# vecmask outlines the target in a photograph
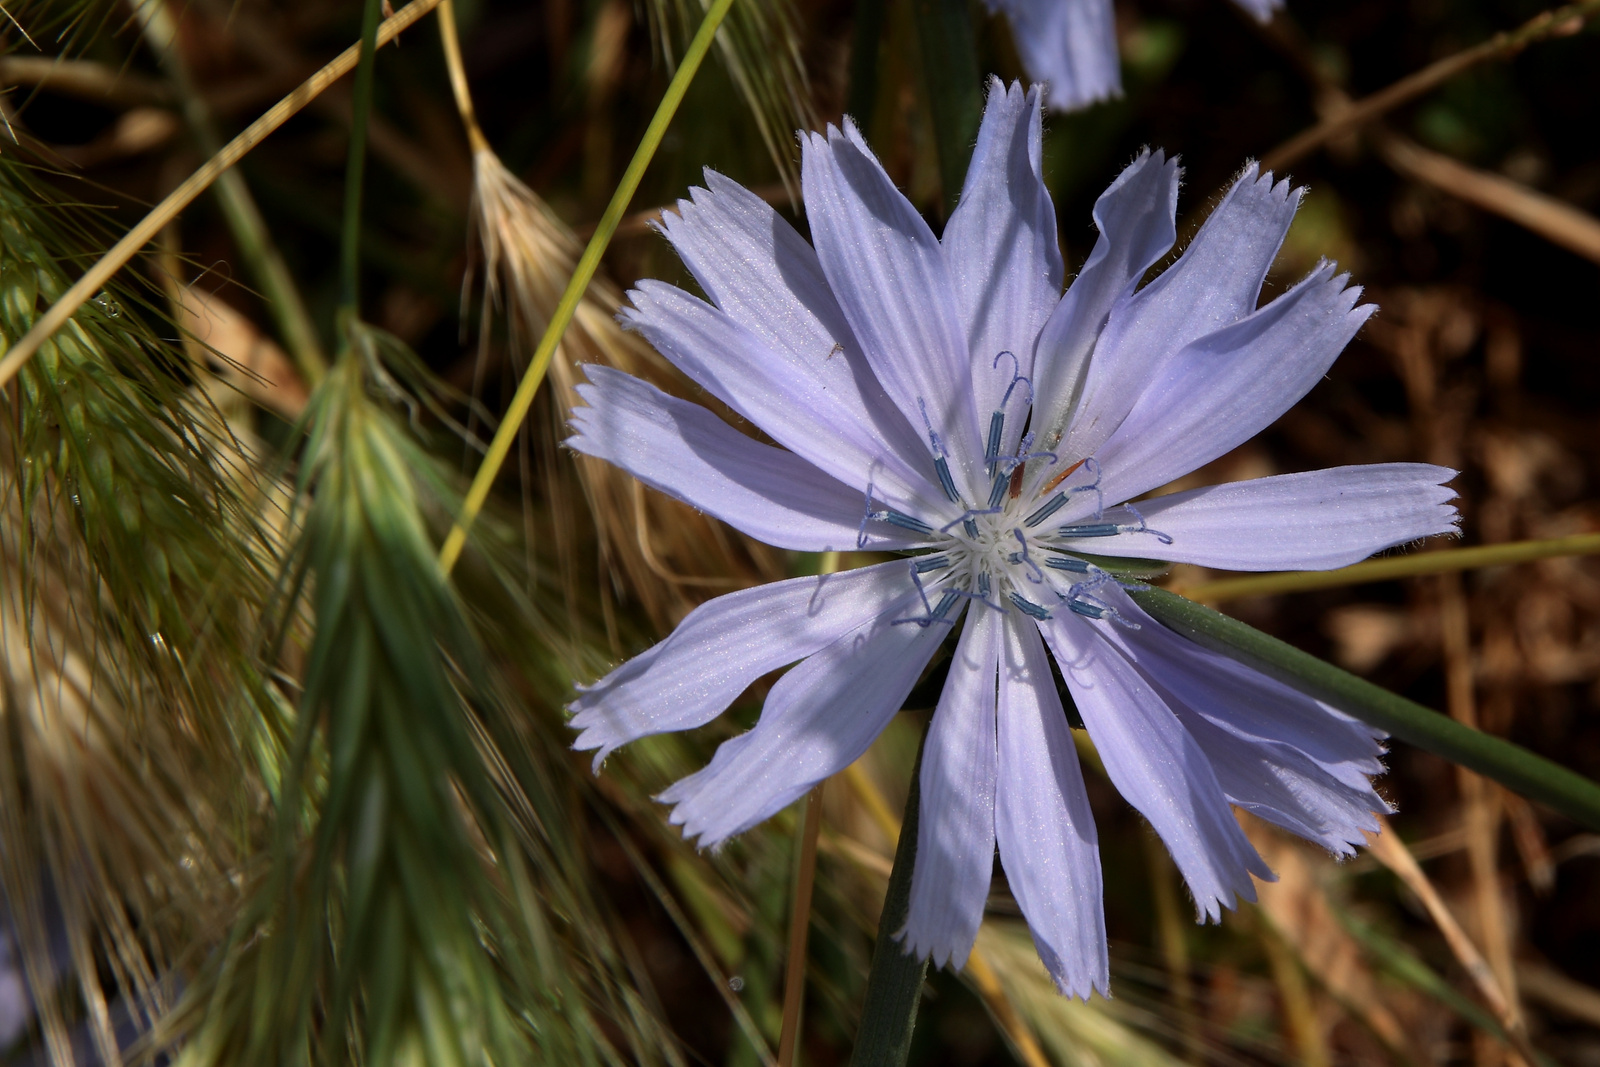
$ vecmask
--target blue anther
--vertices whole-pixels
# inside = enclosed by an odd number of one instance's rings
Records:
[[[988,463],[988,474],[993,477],[996,465],[1000,457],[1004,422],[1004,411],[997,410],[992,413],[985,457]]]
[[[989,596],[991,590],[990,577],[987,572],[980,572],[977,578],[977,591],[980,598]]]
[[[969,538],[976,540],[979,536],[979,531],[976,523],[971,517],[962,519],[964,531]]]
[[[945,591],[942,595],[939,604],[931,609],[927,615],[901,619],[893,620],[892,625],[915,624],[924,629],[934,623],[953,625],[953,621],[945,617],[953,605],[961,598],[961,594],[955,591]]]
[[[1026,614],[1038,620],[1045,621],[1053,617],[1047,609],[1026,599],[1015,592],[1011,592],[1007,595],[1011,601]],[[1073,603],[1074,610],[1076,610],[1075,601]]]
[[[1010,471],[1002,471],[994,478],[988,502],[988,508],[998,510],[1002,503],[1010,482]],[[991,463],[991,470],[995,467]]]
[[[1064,556],[1048,556],[1045,562],[1045,566],[1057,570],[1080,574],[1088,574],[1091,565],[1086,561],[1072,557]]]
[[[1063,491],[1058,493],[1024,520],[1024,527],[1031,528],[1038,526],[1067,503],[1068,499],[1068,493]]]
[[[872,517],[889,524],[918,533],[927,534],[933,533],[933,528],[921,520],[893,509],[889,509],[875,513]]]
[[[940,455],[934,459],[934,467],[940,484],[948,499],[952,502],[960,502],[960,498],[953,481],[947,460],[944,456]]]
[[[921,574],[948,568],[952,565],[950,559],[943,555],[936,555],[914,560],[913,566],[916,573]]]
[[[1117,523],[1094,523],[1090,524],[1069,525],[1060,527],[1059,536],[1066,538],[1083,538],[1106,537],[1114,536],[1123,531]]]
[[[1083,600],[1072,599],[1067,601],[1069,609],[1074,613],[1088,618],[1098,620],[1104,618],[1107,613],[1107,609]]]

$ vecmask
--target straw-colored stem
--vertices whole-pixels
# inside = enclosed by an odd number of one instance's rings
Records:
[[[465,72],[452,0],[440,0],[438,21],[442,47],[456,106],[468,138],[470,150],[475,154],[489,149],[489,144],[478,123]]]
[[[256,120],[165,198],[64,293],[0,359],[0,387],[4,386],[56,331],[168,223],[269,134],[275,131],[356,65],[361,47],[355,44],[316,73]],[[376,40],[380,47],[436,7],[441,0],[415,0],[379,26]]]
[[[377,32],[381,13],[381,0],[364,0],[361,52],[353,91],[351,134],[345,180],[341,242],[339,326],[342,334],[348,321],[359,313],[360,242],[368,128],[372,104]]]
[[[777,1067],[792,1067],[795,1061],[804,995],[806,963],[819,831],[821,822],[822,798],[825,783],[820,783],[808,793],[799,841],[799,854],[790,922]]]
[[[1540,1059],[1529,1043],[1527,1034],[1487,960],[1463,929],[1413,855],[1382,816],[1376,816],[1380,824],[1379,832],[1366,834],[1370,852],[1396,875],[1418,898],[1459,962],[1473,981],[1484,1001],[1505,1029],[1508,1043],[1518,1059],[1527,1065],[1537,1064]]]
[[[716,0],[708,10],[591,239],[579,261],[466,496],[460,516],[447,537],[438,558],[444,573],[449,574],[465,546],[467,532],[483,507],[495,479],[507,456],[554,354],[588,286],[655,153],[734,0]]]
[[[1373,560],[1330,571],[1283,572],[1220,580],[1175,590],[1196,601],[1214,603],[1246,597],[1298,592],[1419,576],[1518,564],[1542,559],[1600,554],[1600,532],[1545,540],[1515,542],[1463,549],[1452,549]]]
[[[1584,0],[1537,15],[1514,30],[1498,34],[1486,41],[1429,65],[1377,92],[1337,110],[1312,127],[1295,136],[1262,158],[1262,170],[1281,170],[1331,141],[1418,97],[1477,64],[1494,59],[1509,58],[1531,43],[1547,38],[1576,32],[1585,20],[1600,12],[1600,0]]]
[[[260,288],[269,311],[300,374],[309,386],[315,386],[326,372],[326,361],[307,307],[245,181],[236,169],[221,173],[213,190],[244,264]],[[147,41],[151,44],[178,95],[183,115],[198,148],[209,156],[215,156],[222,147],[209,107],[195,85],[177,41],[177,30],[165,0],[143,0],[135,7]]]

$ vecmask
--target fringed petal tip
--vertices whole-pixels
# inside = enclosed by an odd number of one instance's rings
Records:
[[[1067,967],[1058,954],[1047,945],[1035,938],[1035,946],[1041,961],[1059,993],[1066,997],[1087,1002],[1095,992],[1108,999],[1112,997],[1109,976],[1109,962],[1104,950],[1094,962],[1092,969],[1085,965],[1089,961],[1079,960],[1075,968]]]

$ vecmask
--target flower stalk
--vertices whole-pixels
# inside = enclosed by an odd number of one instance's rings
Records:
[[[922,753],[920,749],[912,771],[907,799],[871,962],[857,1040],[850,1059],[850,1067],[902,1067],[908,1056],[927,965],[927,957],[912,953],[894,935],[904,928],[909,915],[912,878],[917,849]]]

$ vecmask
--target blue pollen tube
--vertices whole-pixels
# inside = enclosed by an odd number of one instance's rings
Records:
[[[935,470],[941,487],[951,502],[960,502],[960,498],[953,481],[947,460],[944,456],[937,456],[934,461]]]
[[[930,525],[916,518],[890,508],[875,517],[889,524],[918,533],[930,534],[934,531]]]
[[[1010,473],[1006,472],[995,475],[988,501],[988,508],[993,509],[999,508],[1010,483]],[[991,470],[996,465],[991,462]]]
[[[1059,536],[1069,538],[1086,538],[1115,536],[1122,530],[1117,523],[1094,523],[1092,524],[1069,525],[1059,528]]]
[[[1071,557],[1060,556],[1048,556],[1045,561],[1045,566],[1058,570],[1081,574],[1089,573],[1090,565],[1087,561]]]
[[[1081,600],[1073,599],[1068,601],[1068,607],[1072,612],[1091,619],[1099,620],[1104,618],[1107,612],[1105,608]]]
[[[1045,608],[1028,600],[1015,592],[1011,592],[1008,597],[1022,612],[1038,620],[1043,621],[1053,618],[1051,613]],[[1072,605],[1076,611],[1075,601]]]
[[[1025,527],[1031,528],[1040,524],[1066,504],[1068,498],[1066,492],[1060,492],[1026,518],[1024,522]]]

